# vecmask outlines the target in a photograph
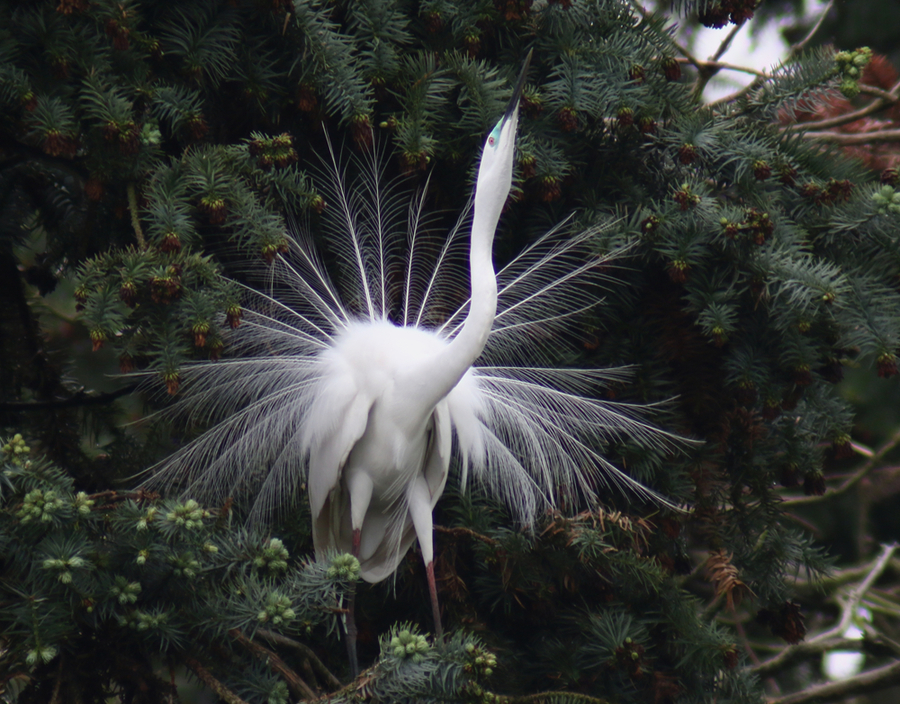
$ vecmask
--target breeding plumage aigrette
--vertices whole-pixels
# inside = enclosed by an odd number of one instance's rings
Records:
[[[463,489],[470,474],[487,490],[506,502],[523,525],[532,522],[538,507],[554,504],[560,487],[589,501],[601,485],[615,485],[657,500],[661,499],[606,460],[595,448],[597,441],[631,440],[644,446],[671,447],[679,440],[642,420],[646,408],[591,397],[601,385],[627,378],[625,370],[567,369],[541,366],[562,343],[572,319],[596,303],[596,288],[605,278],[593,244],[596,232],[571,233],[562,225],[536,241],[496,275],[492,261],[493,237],[511,186],[519,102],[528,67],[527,59],[506,111],[486,139],[477,172],[466,267],[459,264],[465,216],[443,244],[432,248],[422,227],[424,195],[412,203],[404,220],[396,196],[383,188],[374,156],[369,179],[347,187],[332,152],[332,184],[326,188],[335,279],[306,234],[268,268],[269,286],[265,292],[249,291],[244,322],[227,341],[232,358],[217,362],[199,362],[185,369],[181,408],[192,422],[219,423],[164,463],[152,482],[158,486],[179,485],[185,494],[219,503],[229,497],[252,496],[251,521],[287,509],[307,487],[316,553],[334,549],[358,556],[363,579],[375,583],[391,575],[416,537],[426,566],[437,634],[441,629],[433,564],[432,511],[445,487],[455,443]],[[468,273],[471,295],[454,313],[446,309]]]

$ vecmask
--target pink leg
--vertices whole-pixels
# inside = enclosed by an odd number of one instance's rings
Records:
[[[435,628],[435,634],[437,639],[442,638],[442,628],[434,571],[434,563],[432,559],[426,567],[427,578],[431,601]]]

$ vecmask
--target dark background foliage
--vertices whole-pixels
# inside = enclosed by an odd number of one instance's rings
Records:
[[[633,475],[692,508],[682,515],[609,493],[601,506],[562,506],[529,531],[517,530],[501,506],[479,492],[461,497],[451,484],[436,513],[438,581],[451,637],[442,645],[419,639],[430,627],[423,570],[415,553],[402,563],[394,584],[357,587],[362,659],[374,667],[338,696],[393,701],[714,701],[800,701],[822,683],[816,660],[839,644],[862,603],[875,615],[863,641],[870,669],[826,700],[882,689],[896,678],[896,561],[886,543],[896,534],[895,420],[884,401],[895,397],[900,325],[897,172],[874,172],[823,139],[805,139],[786,124],[844,96],[897,103],[897,91],[867,94],[853,2],[838,6],[812,40],[800,31],[790,62],[732,98],[704,108],[695,98],[713,67],[684,57],[670,35],[670,21],[739,26],[753,16],[753,2],[676,2],[658,17],[624,2],[306,2],[121,2],[61,1],[0,3],[0,425],[4,430],[0,679],[6,699],[26,701],[166,701],[184,671],[224,701],[287,701],[339,690],[346,666],[337,623],[354,575],[337,556],[313,560],[303,496],[290,522],[244,528],[241,501],[212,507],[137,490],[134,476],[203,428],[170,427],[163,421],[187,360],[228,357],[227,331],[241,322],[240,280],[286,249],[286,233],[301,222],[328,248],[320,217],[331,204],[318,184],[328,140],[347,156],[377,154],[402,193],[427,186],[436,229],[450,225],[470,195],[480,143],[504,106],[525,53],[535,50],[523,100],[515,183],[494,247],[499,264],[570,213],[582,228],[605,223],[597,251],[633,244],[603,304],[583,320],[579,364],[635,366],[631,381],[607,392],[618,399],[671,401],[656,422],[703,442],[681,454],[647,453],[625,444],[603,449]],[[139,397],[131,377],[109,377],[116,371],[145,371],[159,393]],[[826,579],[826,543],[845,566]],[[831,36],[846,53],[814,44]],[[123,426],[161,408],[155,420]]]

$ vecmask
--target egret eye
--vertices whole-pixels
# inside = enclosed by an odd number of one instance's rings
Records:
[[[488,142],[490,146],[493,146],[495,143],[495,139],[492,135],[488,138]]]

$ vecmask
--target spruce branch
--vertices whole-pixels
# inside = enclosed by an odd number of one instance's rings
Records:
[[[886,455],[900,444],[900,430],[897,430],[891,438],[873,453],[863,465],[838,487],[819,496],[815,495],[784,499],[783,506],[794,506],[821,502],[843,495],[851,489],[879,465]]]

